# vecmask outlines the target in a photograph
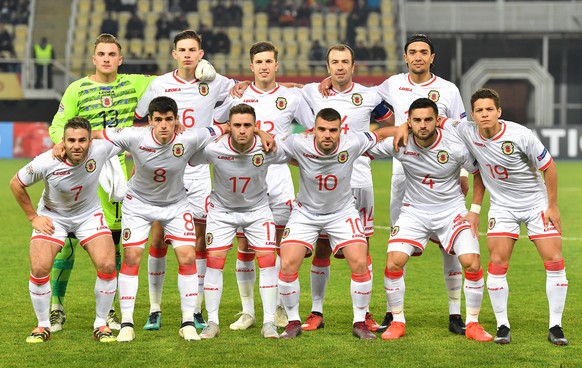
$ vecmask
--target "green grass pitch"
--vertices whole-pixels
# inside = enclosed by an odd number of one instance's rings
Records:
[[[260,326],[241,332],[228,329],[240,307],[234,272],[235,252],[230,252],[225,270],[225,286],[220,313],[221,337],[211,341],[185,342],[179,337],[180,315],[176,276],[177,268],[172,252],[168,253],[168,266],[163,301],[163,328],[159,331],[140,330],[148,315],[147,261],[145,256],[140,269],[140,284],[135,311],[136,339],[130,343],[100,344],[92,340],[92,324],[94,316],[93,290],[95,271],[84,251],[79,250],[65,302],[67,321],[62,332],[56,333],[48,343],[31,346],[24,341],[36,323],[27,288],[29,271],[28,245],[31,227],[13,198],[8,185],[10,179],[26,160],[0,161],[0,224],[1,271],[0,302],[0,367],[83,366],[122,367],[139,366],[155,367],[160,366],[185,367],[189,366],[286,367],[539,367],[582,367],[582,304],[582,246],[582,162],[559,162],[559,201],[564,231],[563,251],[566,261],[569,289],[563,323],[565,333],[570,342],[568,347],[554,347],[547,341],[548,307],[545,292],[545,272],[541,261],[532,243],[523,236],[516,245],[508,275],[510,288],[509,315],[512,326],[513,343],[504,347],[491,343],[478,343],[450,333],[447,328],[448,312],[439,251],[431,244],[423,256],[412,259],[407,267],[405,308],[407,320],[407,336],[397,341],[359,341],[351,335],[352,311],[349,290],[350,273],[344,260],[332,260],[330,280],[324,307],[326,329],[303,334],[293,341],[265,340],[260,337]],[[389,223],[390,161],[373,162],[376,203],[376,232],[371,241],[371,252],[374,263],[374,285],[371,310],[380,322],[385,312],[385,295],[383,289],[383,273]],[[300,313],[304,319],[311,305],[309,283],[310,260],[306,260],[299,273],[302,290]],[[486,293],[480,319],[487,331],[495,333],[495,319]],[[483,235],[481,239],[482,264],[485,269],[489,260]],[[262,315],[258,287],[255,291],[255,302],[259,325]],[[37,184],[30,189],[34,203],[38,200],[43,185]],[[481,232],[485,231],[486,219],[482,215]]]

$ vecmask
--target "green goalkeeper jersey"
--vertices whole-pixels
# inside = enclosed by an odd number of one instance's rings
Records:
[[[135,110],[139,100],[155,76],[149,76],[137,74],[118,74],[115,81],[107,84],[95,82],[88,77],[82,78],[70,84],[62,98],[58,110],[53,119],[49,132],[51,138],[55,144],[62,141],[64,125],[71,117],[80,116],[86,118],[90,123],[93,130],[100,130],[106,127],[127,127],[133,124]]]

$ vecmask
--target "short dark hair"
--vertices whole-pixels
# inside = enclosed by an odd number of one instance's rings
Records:
[[[428,108],[432,108],[437,118],[439,114],[437,104],[433,101],[427,98],[418,98],[411,104],[409,109],[408,112],[409,117],[413,111],[417,109]]]
[[[101,33],[96,39],[94,43],[94,51],[98,45],[98,44],[103,43],[116,44],[117,47],[120,54],[121,54],[122,47],[116,38],[116,37],[110,34],[106,33]]]
[[[319,118],[329,122],[333,121],[338,120],[341,122],[341,117],[340,113],[336,110],[332,108],[323,108],[316,114],[315,121]]]
[[[243,103],[236,105],[230,109],[229,114],[229,122],[231,118],[231,117],[236,114],[249,114],[253,116],[253,120],[256,120],[256,116],[255,109],[251,106],[247,104]]]
[[[473,110],[475,102],[480,99],[492,99],[497,109],[499,109],[500,105],[500,96],[497,91],[487,88],[482,88],[478,90],[471,96],[471,110]]]
[[[193,39],[198,42],[198,45],[201,50],[202,46],[202,36],[196,32],[192,30],[184,30],[175,35],[173,42],[174,44],[174,48],[176,48],[177,44],[180,40],[189,39]]]
[[[266,41],[262,41],[254,44],[252,46],[249,51],[250,58],[251,64],[253,61],[253,59],[256,54],[263,52],[267,52],[272,51],[274,54],[275,61],[279,60],[278,59],[278,51],[276,47],[270,42]]]
[[[353,65],[355,61],[355,56],[354,52],[352,48],[346,44],[336,44],[338,45],[331,46],[327,51],[326,58],[326,62],[329,66],[329,56],[332,50],[341,51],[349,50],[351,56],[352,62]]]
[[[160,96],[153,99],[150,103],[148,107],[148,113],[151,118],[154,112],[158,112],[164,114],[170,112],[172,112],[176,118],[178,115],[178,109],[177,104],[175,100],[169,97],[165,96]]]
[[[64,127],[63,134],[63,138],[64,136],[64,132],[68,129],[82,129],[86,130],[89,134],[90,137],[91,135],[92,128],[90,122],[85,118],[78,116],[76,116],[68,120]]]
[[[436,53],[435,52],[434,47],[432,41],[426,35],[422,34],[415,34],[410,37],[407,41],[404,47],[404,52],[406,55],[408,47],[411,43],[418,42],[423,42],[429,45],[431,53],[432,54]]]

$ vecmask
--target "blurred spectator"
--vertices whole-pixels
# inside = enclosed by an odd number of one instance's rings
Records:
[[[155,35],[156,40],[163,39],[167,39],[170,37],[171,27],[171,22],[170,20],[165,12],[161,12],[156,22],[156,37]]]
[[[14,55],[15,53],[13,41],[13,37],[12,36],[5,27],[4,24],[0,23],[0,52],[5,51],[9,52],[10,54]]]
[[[171,23],[171,33],[178,32],[189,29],[189,24],[184,13],[181,13],[177,15]],[[173,37],[172,34],[169,36]]]
[[[202,43],[201,47],[206,52],[204,53],[209,55],[215,53],[214,40],[214,35],[212,30],[209,26],[205,24],[201,24],[199,34],[202,38]]]
[[[368,9],[366,8],[366,4],[365,0],[358,0],[353,9],[348,16],[347,20],[346,31],[346,41],[349,46],[353,47],[355,44],[356,31],[356,27],[365,27],[367,23],[368,13]]]
[[[315,40],[312,44],[308,54],[308,58],[310,62],[311,66],[312,71],[313,70],[317,64],[324,65],[325,61],[326,50],[323,47],[320,43],[319,40]]]
[[[379,40],[371,47],[370,52],[370,60],[377,61],[385,62],[386,58],[387,58],[387,54],[380,40]]]
[[[279,26],[279,18],[281,14],[281,7],[280,0],[271,0],[270,4],[267,9],[268,17],[268,23],[269,27],[272,27]]]
[[[127,23],[126,34],[126,39],[136,39],[134,38],[143,39],[144,37],[144,28],[145,26],[143,21],[139,17],[136,12],[133,12]]]
[[[0,23],[8,24],[12,23],[12,18],[13,10],[10,6],[10,2],[6,0],[2,2],[2,5],[0,9]]]
[[[359,40],[361,41],[357,41],[356,47],[354,48],[355,60],[360,61],[368,61],[370,58],[370,53],[368,48],[363,41]]]
[[[271,2],[269,1],[271,0],[254,0],[255,12],[256,13],[261,12],[268,13],[269,7]]]
[[[296,21],[296,26],[301,27],[309,27],[310,25],[310,20],[312,11],[313,13],[313,9],[310,5],[308,1],[302,1],[300,6],[297,10]]]
[[[101,34],[106,33],[113,35],[117,37],[118,36],[119,28],[119,24],[118,20],[114,18],[113,12],[109,11],[111,12],[108,12],[106,18],[104,18],[101,25],[100,32]]]
[[[13,18],[13,23],[18,24],[26,24],[28,23],[28,19],[30,15],[30,7],[29,0],[19,0],[14,13]]]
[[[46,37],[42,37],[40,43],[34,44],[35,72],[36,75],[34,88],[39,89],[43,88],[52,89],[53,81],[52,61],[55,59],[53,44],[49,43]]]
[[[196,12],[198,9],[197,5],[198,1],[199,0],[179,0],[178,2],[180,7],[182,11],[186,13],[191,12]]]
[[[242,25],[243,12],[241,6],[235,1],[237,0],[231,0],[230,5],[227,9],[227,17],[228,21],[227,25],[233,27],[241,27]]]
[[[138,56],[134,52],[128,51],[125,56],[122,64],[119,68],[119,73],[128,74],[141,74],[141,61]]]
[[[291,27],[295,25],[295,19],[297,15],[297,12],[294,5],[293,0],[285,0],[285,2],[281,9],[279,20],[279,25],[282,27]]]
[[[119,0],[120,4],[118,8],[120,12],[121,11],[135,12],[137,0]]]
[[[105,0],[105,2],[106,10],[112,12],[116,12],[120,11],[121,5],[119,0]]]
[[[213,36],[213,48],[214,53],[219,53],[226,54],[226,55],[230,53],[230,50],[231,42],[228,36],[224,31],[223,29],[218,29],[218,30]]]
[[[158,66],[157,61],[153,55],[152,53],[148,53],[145,59],[144,58],[143,66],[141,72],[142,73],[148,75],[156,75],[158,72],[159,67]]]
[[[211,8],[211,12],[213,21],[213,26],[218,27],[219,27],[227,26],[228,21],[227,10],[223,0],[219,0],[216,4],[216,5]]]

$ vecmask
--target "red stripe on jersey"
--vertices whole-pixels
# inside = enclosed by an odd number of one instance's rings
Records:
[[[172,143],[176,138],[176,134],[175,132],[171,140],[165,144],[162,143],[158,141],[158,140],[155,136],[153,127],[152,129],[151,127],[150,131],[152,138],[156,144],[160,145],[161,146],[168,145]]]
[[[336,153],[337,153],[338,150],[340,145],[340,141],[341,137],[338,137],[337,145],[334,151],[328,154],[322,153],[317,147],[316,139],[314,135],[313,141],[314,147],[314,148],[317,154],[318,154],[322,156],[332,155]]]
[[[519,238],[519,234],[504,232],[489,232],[491,233],[487,233],[487,237],[506,237],[511,238],[516,240]]]
[[[312,252],[313,250],[313,245],[309,243],[303,241],[290,239],[289,240],[285,240],[281,242],[280,247],[288,243],[291,244],[297,244],[302,245],[311,250]]]
[[[385,115],[379,118],[374,119],[378,122],[382,121],[387,119],[393,115],[393,113],[390,109]]]
[[[140,116],[137,112],[134,112],[134,117],[139,120],[143,118],[144,117]]]
[[[55,243],[61,246],[61,247],[64,246],[64,242],[58,239],[51,237],[47,235],[35,235],[31,237],[31,241],[34,240],[39,240],[46,241],[50,242]]]
[[[437,76],[431,73],[432,76],[430,80],[429,78],[429,81],[420,85],[423,87],[427,86],[431,84],[435,81],[436,81],[437,77]],[[412,81],[410,77],[410,73],[408,73],[407,78],[410,84],[413,85],[418,85]]]
[[[333,88],[330,90],[336,94],[341,94],[339,93],[347,94],[351,92],[354,88],[355,87],[355,83],[353,81],[352,84],[350,88],[344,91],[338,91]]]
[[[543,167],[538,170],[543,171],[545,171],[550,166],[553,161],[553,160],[551,157],[550,159]]]
[[[27,187],[27,185],[23,183],[19,176],[18,171],[16,174],[16,177],[21,186],[26,187]]]
[[[81,242],[80,243],[81,246],[84,246],[89,242],[99,237],[107,235],[111,236],[111,231],[107,230],[108,231],[103,231],[95,234],[85,239]]]
[[[403,238],[392,238],[394,239],[390,239],[388,243],[398,243],[396,242],[409,244],[411,245],[421,249],[423,252],[424,250],[424,246],[420,243],[416,241]]]
[[[333,249],[333,253],[335,254],[342,248],[346,246],[360,244],[366,245],[367,247],[367,241],[364,239],[353,239],[339,244]]]
[[[228,141],[229,142],[227,142],[230,149],[236,153],[246,153],[252,151],[255,147],[257,143],[257,137],[255,134],[253,138],[254,140],[252,145],[250,148],[243,152],[241,152],[235,149],[232,145],[232,136],[229,136]]]
[[[468,224],[461,224],[463,225],[459,225],[455,230],[452,235],[448,245],[446,249],[444,250],[448,253],[450,253],[452,247],[455,239],[461,231],[466,229],[470,229],[470,225]]]

